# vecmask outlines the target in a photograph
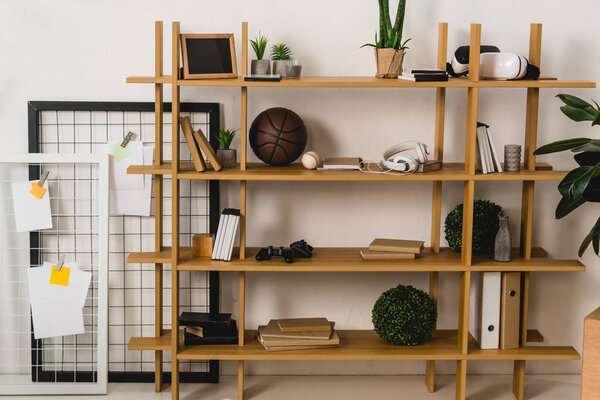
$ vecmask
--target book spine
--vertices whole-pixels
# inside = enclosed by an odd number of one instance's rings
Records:
[[[481,340],[480,345],[481,349],[499,349],[499,343],[501,296],[501,272],[483,272],[481,320]]]
[[[485,142],[483,139],[481,128],[477,128],[477,142],[479,147],[479,151],[481,162],[483,175],[489,173],[487,166],[486,158],[485,153]]]
[[[500,160],[493,141],[490,129],[486,128],[487,137],[489,142],[496,171],[502,173],[503,171]]]
[[[234,219],[233,224],[232,234],[229,243],[228,251],[226,255],[226,259],[227,261],[231,261],[232,253],[239,223],[240,217],[240,210],[236,210],[234,215],[233,216]]]
[[[217,230],[213,247],[212,258],[213,260],[217,260],[218,258],[219,243],[221,242],[223,234],[223,230],[225,217],[224,213],[225,211],[224,209],[220,216],[219,224]]]
[[[232,210],[228,208],[228,212],[225,219],[223,234],[220,247],[219,250],[218,259],[221,260],[225,260],[225,252],[228,241],[230,225],[231,225],[233,219],[233,215],[231,214]]]

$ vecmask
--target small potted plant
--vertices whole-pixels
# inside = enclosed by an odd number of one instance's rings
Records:
[[[255,39],[250,41],[252,47],[254,51],[256,56],[256,60],[251,60],[251,75],[260,74],[270,74],[271,72],[270,60],[263,58],[267,45],[268,39],[260,34],[259,31],[259,36]]]
[[[411,39],[403,40],[402,36],[405,13],[406,0],[399,0],[394,26],[392,26],[389,10],[389,0],[379,0],[379,39],[377,34],[375,34],[375,42],[366,44],[360,47],[374,47],[377,70],[376,78],[390,78],[395,79],[401,74],[404,55],[407,49],[406,45]]]
[[[236,166],[237,162],[237,156],[236,149],[231,149],[229,148],[236,134],[237,129],[228,129],[226,130],[220,129],[217,136],[217,140],[220,148],[217,151],[217,156],[223,165],[223,167],[228,168]]]
[[[270,55],[273,63],[273,74],[279,74],[283,77],[287,76],[286,72],[286,68],[291,62],[292,53],[290,49],[285,43],[279,43],[272,46]]]

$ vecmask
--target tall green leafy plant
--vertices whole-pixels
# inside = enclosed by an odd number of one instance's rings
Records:
[[[391,16],[389,10],[389,0],[378,0],[379,4],[379,38],[376,32],[375,35],[375,42],[364,44],[362,47],[368,46],[378,48],[392,48],[396,50],[409,49],[406,45],[411,39],[408,39],[403,42],[402,37],[405,14],[406,0],[399,0],[396,15],[393,26],[392,23]]]
[[[268,43],[268,39],[264,36],[260,35],[260,33],[259,32],[259,36],[253,40],[250,40],[251,45],[256,55],[257,59],[258,60],[262,60]]]
[[[539,155],[560,152],[569,150],[575,154],[574,159],[579,166],[568,173],[557,187],[562,197],[554,213],[557,219],[563,218],[579,207],[587,202],[600,203],[600,140],[588,138],[573,138],[550,143],[535,150],[534,155]],[[595,101],[593,106],[589,103],[575,96],[560,93],[557,97],[565,104],[560,109],[567,117],[576,122],[590,121],[592,126],[600,125],[600,107]],[[581,257],[591,242],[597,256],[600,252],[600,219],[599,217],[588,234],[581,243],[578,254]]]

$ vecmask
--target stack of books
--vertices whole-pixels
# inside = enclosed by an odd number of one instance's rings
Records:
[[[406,80],[416,82],[439,82],[448,81],[448,75],[446,70],[438,69],[413,69],[410,73],[405,71],[402,75],[398,76],[398,79]]]
[[[422,253],[424,242],[422,241],[410,240],[376,238],[371,243],[368,248],[364,248],[360,250],[361,257],[366,260],[388,260],[411,259],[415,259],[417,254]]]
[[[476,165],[476,169],[486,174],[494,172],[503,172],[500,160],[492,139],[492,136],[488,125],[478,122],[476,146],[477,147],[476,152],[477,156]]]
[[[240,215],[240,209],[225,208],[221,214],[217,232],[215,237],[212,255],[212,260],[217,260],[230,261],[231,259],[236,233],[239,225]]]
[[[184,345],[203,345],[226,344],[238,344],[238,333],[236,321],[231,318],[231,314],[220,313],[216,314],[196,312],[182,312],[179,318],[179,325],[184,327]]]
[[[299,318],[295,319],[288,319],[270,320],[266,326],[259,326],[257,336],[257,340],[264,346],[267,351],[277,351],[296,350],[317,349],[335,347],[340,347],[341,343],[340,338],[334,328],[335,323],[327,320],[326,318]]]

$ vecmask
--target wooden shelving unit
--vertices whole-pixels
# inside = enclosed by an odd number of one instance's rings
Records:
[[[154,337],[130,339],[128,349],[155,351],[156,391],[162,390],[162,351],[172,351],[172,399],[179,399],[178,360],[238,360],[238,399],[242,400],[244,393],[244,360],[426,360],[426,388],[434,392],[436,360],[456,360],[456,399],[465,399],[468,360],[514,360],[513,393],[517,399],[524,399],[525,361],[530,360],[577,360],[580,356],[573,347],[529,345],[528,342],[544,342],[541,333],[528,328],[530,273],[536,271],[582,271],[586,268],[577,260],[550,259],[544,249],[532,247],[533,205],[535,181],[559,181],[566,175],[566,171],[556,171],[548,164],[536,163],[533,152],[537,145],[537,128],[539,93],[540,88],[595,88],[595,82],[544,78],[537,81],[479,81],[480,24],[471,24],[470,77],[440,82],[418,83],[369,77],[306,77],[278,82],[245,82],[243,78],[248,70],[248,50],[247,23],[242,24],[242,47],[241,77],[233,79],[183,80],[163,73],[163,24],[158,20],[155,25],[155,76],[126,78],[128,83],[154,84],[156,111],[156,162],[150,166],[130,166],[129,174],[154,174],[156,195],[156,231],[155,252],[130,253],[128,262],[156,264],[156,325]],[[274,167],[247,162],[247,113],[248,87],[365,88],[432,88],[436,91],[434,159],[443,160],[445,97],[447,88],[466,89],[468,94],[465,163],[446,163],[440,171],[408,175],[375,175],[352,171],[308,171],[297,165]],[[437,330],[424,345],[413,347],[400,347],[386,344],[371,330],[339,330],[344,347],[327,349],[279,352],[267,352],[255,339],[255,331],[245,329],[245,306],[246,272],[266,272],[271,271],[342,272],[409,271],[429,272],[429,291],[434,301],[438,299],[439,272],[460,272],[458,327],[454,330]],[[287,264],[280,260],[257,262],[254,258],[257,248],[246,247],[246,195],[250,181],[431,181],[433,186],[430,247],[417,260],[363,261],[356,248],[315,248],[314,257]],[[241,92],[241,161],[238,166],[220,171],[195,172],[191,164],[179,162],[179,146],[172,145],[172,163],[164,163],[161,151],[163,142],[162,122],[163,85],[172,85],[172,143],[180,143],[179,118],[180,88],[186,86],[239,87]],[[240,181],[240,245],[232,262],[214,261],[206,257],[193,257],[190,248],[179,247],[179,181],[189,179]],[[237,271],[239,275],[239,345],[185,346],[178,324],[179,306],[179,271]],[[524,164],[522,171],[482,175],[475,171],[475,151],[479,90],[485,88],[526,88],[527,102],[525,114]],[[480,350],[468,331],[468,321],[471,275],[472,271],[516,271],[522,273],[521,347],[513,350]],[[473,207],[475,183],[481,181],[522,181],[521,240],[510,263],[498,263],[489,258],[472,256]],[[463,247],[460,255],[440,247],[442,185],[443,181],[462,181],[464,185]],[[162,328],[162,266],[165,262],[172,264],[171,328],[180,332],[177,336]],[[172,176],[172,247],[165,247],[161,240],[163,229],[163,174]],[[541,52],[541,24],[531,24],[529,61],[539,67]],[[445,68],[447,57],[447,24],[439,23],[438,68]],[[172,71],[180,71],[179,22],[172,24]]]

